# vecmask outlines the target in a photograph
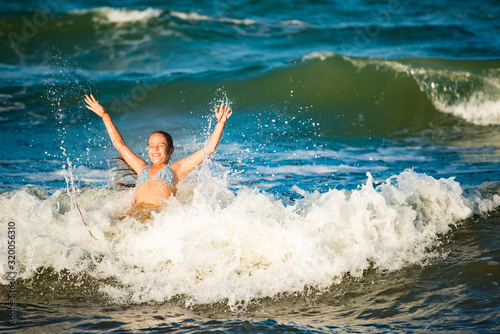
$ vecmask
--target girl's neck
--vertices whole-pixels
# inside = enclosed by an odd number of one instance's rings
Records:
[[[150,166],[157,167],[163,167],[167,165],[168,165],[168,160],[167,162],[161,163],[152,163],[152,165]]]

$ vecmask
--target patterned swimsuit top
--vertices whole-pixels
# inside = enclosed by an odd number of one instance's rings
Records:
[[[156,174],[155,178],[151,179],[149,174],[148,167],[149,166],[145,166],[138,175],[137,179],[136,180],[136,186],[138,186],[143,183],[152,180],[157,180],[165,182],[167,184],[173,188],[175,194],[176,190],[173,184],[173,173],[172,169],[170,165],[166,165]]]

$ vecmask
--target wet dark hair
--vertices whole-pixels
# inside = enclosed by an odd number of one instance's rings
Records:
[[[112,173],[113,172],[118,174],[118,178],[117,178],[113,181],[113,185],[114,184],[121,187],[133,187],[135,186],[135,182],[132,183],[120,182],[119,181],[127,177],[131,177],[134,181],[136,180],[137,176],[136,172],[128,165],[122,157],[118,157],[116,158],[112,158],[107,161],[112,161],[116,162],[118,166],[113,168],[112,169]]]
[[[173,140],[172,136],[168,133],[167,132],[158,130],[158,131],[153,132],[150,136],[156,133],[162,134],[165,138],[167,142],[168,146],[168,150],[169,150],[174,147]]]

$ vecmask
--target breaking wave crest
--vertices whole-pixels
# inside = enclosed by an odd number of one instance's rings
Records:
[[[441,254],[438,247],[441,242],[439,237],[476,212],[492,210],[500,204],[499,195],[486,199],[478,195],[465,195],[455,179],[438,179],[408,170],[375,187],[371,174],[363,186],[351,191],[333,189],[324,193],[310,193],[294,187],[300,198],[288,204],[278,197],[250,188],[230,191],[225,177],[212,177],[206,166],[180,185],[178,197],[169,199],[162,211],[150,213],[149,218],[136,218],[125,215],[134,198],[133,190],[121,191],[107,186],[75,188],[66,192],[58,191],[49,196],[39,187],[27,187],[2,194],[0,198],[1,225],[15,221],[17,234],[16,245],[20,269],[19,276],[24,282],[37,281],[44,269],[69,274],[76,289],[84,289],[81,277],[90,278],[101,295],[115,303],[162,302],[181,297],[186,306],[222,302],[233,308],[242,307],[254,300],[283,293],[302,292],[311,287],[322,290],[342,281],[346,275],[360,277],[370,268],[385,271],[394,271],[411,264],[423,264]],[[0,269],[3,285],[8,270],[4,264]],[[47,279],[42,285],[55,283]],[[1,228],[2,236],[8,228]]]

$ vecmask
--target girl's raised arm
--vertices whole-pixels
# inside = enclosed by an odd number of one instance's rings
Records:
[[[101,105],[97,101],[92,94],[85,96],[86,107],[102,118],[107,130],[109,136],[114,146],[124,160],[136,173],[140,173],[141,170],[147,165],[145,161],[132,152],[128,146],[125,143],[121,135],[112,121],[109,115]]]
[[[216,126],[206,146],[200,149],[187,157],[180,160],[172,164],[171,166],[179,181],[189,172],[203,162],[205,151],[207,157],[214,153],[217,147],[224,129],[227,119],[232,115],[232,111],[228,106],[221,102],[220,108],[215,108],[215,115],[218,121]]]

